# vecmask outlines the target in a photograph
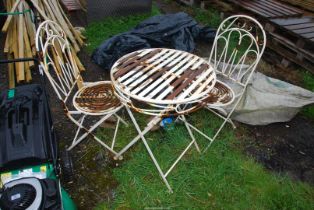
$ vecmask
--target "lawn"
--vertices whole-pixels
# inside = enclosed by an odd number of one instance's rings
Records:
[[[115,193],[114,199],[99,204],[95,209],[230,209],[314,209],[314,188],[306,184],[292,180],[284,174],[275,174],[266,170],[252,158],[244,155],[241,143],[241,138],[248,138],[245,129],[234,130],[227,126],[206,154],[199,155],[193,147],[169,176],[169,181],[174,190],[174,194],[169,194],[156,169],[149,157],[141,141],[128,152],[121,165],[113,170],[113,175],[118,184]],[[164,171],[189,141],[189,136],[183,125],[177,123],[172,131],[159,130],[146,136]],[[119,18],[110,18],[93,24],[87,28],[86,33],[89,43],[88,49],[91,53],[102,41],[111,36],[128,30],[147,17],[158,14],[158,10],[155,6],[151,14]],[[221,122],[208,111],[203,110],[189,116],[188,120],[206,133],[211,135]],[[195,16],[197,20],[205,24],[218,25],[220,20],[217,12],[203,12],[195,9]],[[123,127],[118,136],[120,146],[133,138],[136,133],[132,127]],[[112,134],[112,130],[102,129],[98,133],[109,139]],[[204,148],[208,142],[200,136],[196,135],[199,144]],[[145,116],[138,114],[136,116],[143,127],[146,120]],[[305,80],[312,84],[311,77],[304,76]]]

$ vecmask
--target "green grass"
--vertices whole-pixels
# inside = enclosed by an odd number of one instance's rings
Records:
[[[95,22],[91,24],[86,28],[85,35],[87,36],[88,40],[88,44],[87,49],[89,53],[90,53],[98,47],[102,42],[111,37],[120,33],[125,32],[131,29],[137,25],[137,24],[151,16],[152,16],[160,14],[159,10],[158,9],[154,4],[151,13],[145,14],[136,15],[124,17],[110,17],[105,19],[101,21]]]
[[[193,8],[194,17],[196,21],[204,25],[209,26],[214,28],[218,28],[222,20],[220,17],[219,13],[217,10],[211,9],[203,10],[199,8]]]
[[[304,87],[309,90],[312,91],[314,91],[314,75],[306,71],[303,71],[302,74]],[[302,110],[302,114],[311,119],[314,119],[314,105],[311,105],[306,107]]]
[[[113,201],[100,204],[96,209],[138,209],[153,208],[192,209],[296,209],[314,209],[314,189],[306,184],[291,181],[287,176],[270,173],[252,159],[243,155],[233,129],[225,128],[220,137],[204,155],[199,155],[193,147],[169,176],[169,181],[174,190],[174,194],[169,194],[166,187],[159,176],[154,165],[140,141],[133,150],[128,152],[128,156],[122,166],[113,170],[114,177],[119,184],[116,190],[116,197]],[[149,143],[161,166],[165,170],[175,159],[190,140],[188,134],[183,125],[176,124],[174,131],[165,131],[161,130],[147,135]],[[212,133],[221,121],[207,111],[203,110],[192,115],[188,120],[208,134]],[[129,128],[123,128],[122,135],[118,139],[125,141],[132,138],[135,133]],[[202,137],[195,135],[203,149],[207,143]],[[144,125],[143,117],[138,116],[140,123]]]

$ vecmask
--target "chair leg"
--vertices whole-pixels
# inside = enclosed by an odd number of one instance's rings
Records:
[[[228,121],[232,126],[233,129],[236,129],[236,126],[233,121],[229,118]]]
[[[210,142],[210,143],[205,149],[203,152],[204,153],[208,150],[214,140],[215,140],[225,125],[227,123],[229,118],[226,118],[223,123],[222,123],[220,127],[212,139],[212,142]]]
[[[206,107],[206,109],[210,111],[216,115],[224,120],[226,120],[227,118],[225,117],[221,114],[213,110],[209,107]],[[233,121],[229,118],[228,118],[228,123],[230,123],[232,125],[233,129],[236,129],[236,127]],[[229,114],[222,109],[218,109],[223,112],[224,112],[225,115],[227,115]]]
[[[72,145],[75,144],[76,141],[78,136],[81,129],[86,116],[87,115],[83,115],[78,121],[80,125],[79,127],[78,125],[78,128],[76,132],[75,136],[72,142]]]
[[[116,137],[120,122],[120,118],[118,118],[118,121],[117,121],[115,130],[112,142],[111,147],[111,149],[113,149],[115,145],[115,143]]]
[[[201,135],[205,138],[209,140],[211,142],[214,140],[201,131],[194,126],[187,122],[186,123],[187,125],[195,131]]]
[[[122,118],[118,115],[116,114],[113,115],[118,119],[120,119],[121,122],[126,126],[128,126],[128,123]]]
[[[71,150],[83,141],[88,135],[92,135],[92,132],[101,124],[110,117],[112,116],[112,114],[108,114],[102,118],[89,129],[85,128],[82,124],[82,122],[80,123],[77,121],[71,116],[69,116],[72,121],[80,128],[85,130],[85,133],[80,136],[80,138],[76,139],[72,144],[67,150],[69,151]],[[97,140],[100,144],[99,139],[95,139],[95,136],[93,135],[95,140]],[[107,149],[110,148],[109,146]]]

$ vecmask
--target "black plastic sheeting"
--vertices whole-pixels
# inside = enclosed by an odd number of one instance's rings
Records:
[[[127,32],[114,36],[103,43],[93,52],[92,61],[104,69],[110,69],[116,60],[128,53],[141,49],[163,47],[176,49],[191,52],[195,49],[195,40],[198,39],[210,42],[214,39],[217,30],[207,27],[200,26],[192,17],[185,13],[181,12],[174,14],[160,15],[152,17],[140,23],[133,29]]]

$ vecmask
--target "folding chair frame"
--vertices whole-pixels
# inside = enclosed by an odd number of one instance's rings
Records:
[[[91,87],[92,88],[97,85],[111,85],[110,81],[87,83],[82,82],[82,78],[78,66],[76,56],[71,47],[63,31],[59,25],[52,21],[49,20],[42,23],[38,28],[36,35],[36,49],[41,59],[39,68],[41,75],[45,75],[50,82],[59,99],[62,103],[67,117],[78,127],[71,145],[67,150],[71,150],[84,140],[89,134],[101,145],[115,155],[118,153],[114,149],[116,137],[120,122],[126,125],[128,124],[116,113],[124,106],[121,104],[104,110],[82,111],[75,106],[75,97],[79,91],[83,88]],[[94,133],[95,129],[100,125],[111,117],[115,117],[117,120],[114,135],[110,146],[97,137]],[[84,126],[84,122],[88,116],[101,118],[90,127]],[[78,91],[73,98],[73,103],[75,110],[68,109],[69,99],[78,85]]]
[[[235,101],[232,105],[232,109],[228,114],[222,109],[222,106],[215,106],[215,104],[208,104],[206,108],[211,111],[219,117],[223,119],[223,122],[212,138],[209,137],[192,125],[188,123],[190,128],[199,133],[211,142],[207,146],[202,152],[206,152],[217,137],[227,122],[231,124],[233,128],[237,128],[230,117],[242,99],[247,87],[256,68],[262,56],[266,46],[266,34],[261,24],[252,17],[244,15],[234,15],[224,20],[219,27],[213,44],[213,47],[210,54],[209,61],[213,66],[217,75],[221,75],[225,78],[230,80],[244,88],[235,97]],[[245,38],[250,40],[248,47],[238,61],[236,58],[239,52],[239,48],[243,43]],[[239,35],[238,45],[230,50],[229,48],[233,33]],[[246,65],[246,62],[250,59],[250,55],[254,55],[255,59],[250,61],[250,65]],[[220,49],[222,49],[222,53],[218,53]],[[224,115],[220,113],[225,112]]]

